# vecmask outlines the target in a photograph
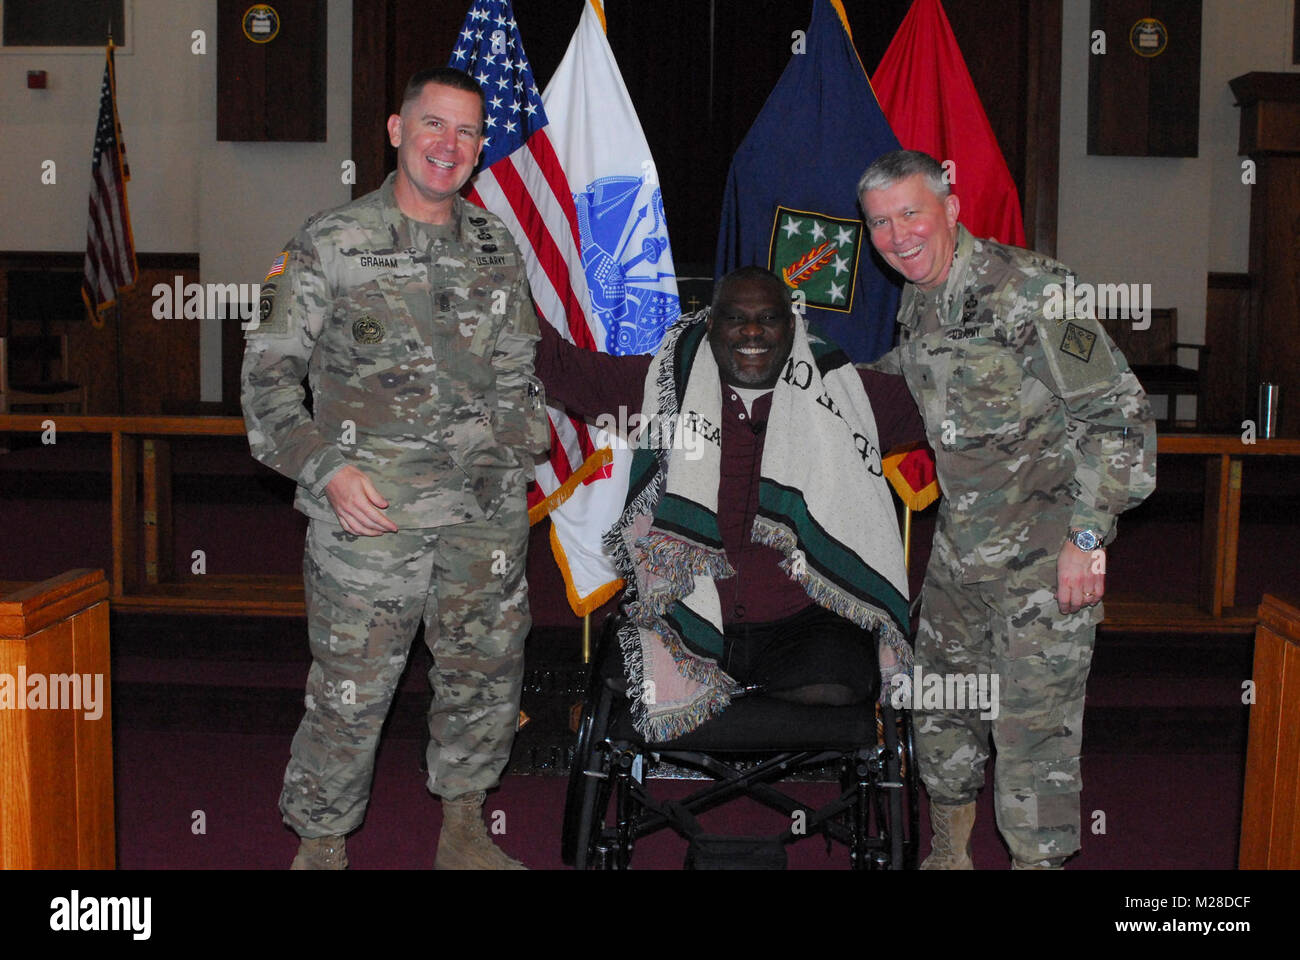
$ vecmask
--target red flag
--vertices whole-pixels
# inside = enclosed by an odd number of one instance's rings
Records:
[[[108,44],[93,151],[86,255],[82,288],[83,298],[93,320],[116,302],[118,291],[132,286],[137,276],[136,257],[127,204],[126,183],[130,179],[116,106],[113,46],[111,39]]]
[[[940,492],[932,450],[924,443],[897,447],[885,457],[882,463],[884,474],[905,506],[914,511],[923,510],[939,498]]]
[[[960,199],[959,219],[973,235],[1019,246],[1025,246],[1022,214],[1016,188],[939,0],[914,0],[871,81],[878,99],[902,147],[927,152],[941,162],[952,161],[947,168],[952,190]]]

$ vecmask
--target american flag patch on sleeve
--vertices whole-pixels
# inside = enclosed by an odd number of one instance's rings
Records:
[[[264,281],[269,281],[270,279],[283,273],[284,271],[287,258],[287,251],[283,251],[274,259],[270,269]]]

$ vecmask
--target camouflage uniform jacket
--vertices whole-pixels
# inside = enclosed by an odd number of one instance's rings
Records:
[[[1032,252],[973,237],[960,225],[953,263],[943,289],[925,292],[908,283],[900,307],[901,343],[871,367],[904,375],[921,411],[943,491],[934,550],[964,583],[1002,578],[1008,571],[1056,557],[1070,528],[1089,528],[1111,540],[1117,514],[1141,502],[1155,487],[1156,438],[1153,418],[1142,388],[1127,363],[1094,318],[1065,315],[1051,285],[1064,284],[1069,271],[1060,263]]]
[[[546,450],[548,432],[540,383],[533,375],[533,352],[539,333],[522,259],[506,228],[493,214],[457,199],[448,225],[426,224],[409,219],[396,207],[392,174],[376,192],[309,220],[276,260],[261,290],[260,321],[248,334],[243,369],[242,401],[251,450],[257,459],[299,483],[295,506],[311,518],[337,521],[323,491],[336,472],[351,462],[364,472],[390,504],[385,513],[400,528],[428,528],[491,515],[530,478],[534,454]],[[304,406],[303,378],[308,377],[313,403],[311,415]]]

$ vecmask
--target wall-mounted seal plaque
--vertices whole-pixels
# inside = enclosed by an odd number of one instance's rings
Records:
[[[276,0],[274,6],[264,3],[250,4],[248,0],[218,0],[217,51],[218,65],[217,140],[226,141],[324,141],[326,137],[326,72],[327,6],[325,0]]]
[[[1198,155],[1202,5],[1201,0],[1092,0],[1089,43],[1088,153],[1092,155],[1193,157]]]
[[[243,13],[242,26],[245,36],[252,42],[261,44],[270,42],[278,35],[280,28],[280,22],[279,15],[275,9],[267,4],[255,4]]]

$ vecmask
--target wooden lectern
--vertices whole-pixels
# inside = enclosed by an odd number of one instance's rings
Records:
[[[103,571],[77,570],[14,591],[0,587],[0,868],[112,869],[116,865],[109,668],[109,589]]]
[[[1240,869],[1300,869],[1300,606],[1266,594],[1260,607],[1254,657],[1255,702],[1251,707],[1239,863]]]

